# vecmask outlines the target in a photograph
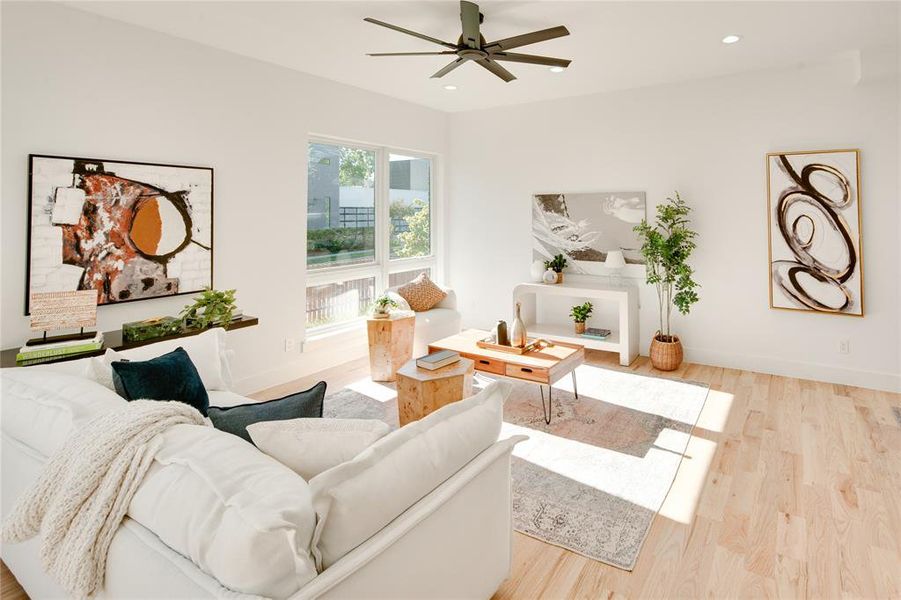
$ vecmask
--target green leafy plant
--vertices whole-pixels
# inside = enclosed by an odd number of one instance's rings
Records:
[[[591,302],[585,302],[583,305],[577,305],[572,307],[570,315],[576,323],[585,323],[592,313],[593,311],[593,306]]]
[[[398,308],[398,303],[387,294],[383,294],[374,300],[374,312],[379,313],[387,313],[390,308]]]
[[[186,329],[204,329],[218,325],[226,326],[230,323],[237,307],[235,296],[236,290],[221,290],[206,289],[195,299],[193,304],[185,306],[179,316],[181,321]]]
[[[545,261],[544,265],[546,269],[551,269],[557,273],[561,273],[568,264],[567,260],[563,254],[557,254],[553,259],[549,261]]]
[[[655,223],[653,227],[645,220],[633,228],[642,241],[641,251],[646,261],[646,283],[655,285],[658,294],[660,328],[656,339],[663,342],[671,342],[676,341],[671,331],[671,316],[674,305],[683,316],[689,314],[691,305],[700,300],[696,290],[699,286],[693,279],[693,270],[687,262],[696,246],[694,240],[697,235],[689,226],[690,222],[688,218],[691,209],[676,191],[675,198],[667,198],[667,202],[657,206]]]

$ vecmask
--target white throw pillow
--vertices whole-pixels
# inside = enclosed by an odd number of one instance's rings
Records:
[[[8,368],[0,370],[0,389],[2,393],[2,430],[7,435],[48,457],[62,445],[76,427],[100,414],[121,408],[125,400],[116,394],[97,383],[79,376],[26,367],[22,368]]]
[[[247,431],[257,448],[290,468],[306,480],[310,479],[328,469],[352,459],[375,442],[390,432],[390,427],[382,421],[365,419],[298,418],[286,420],[259,422],[247,426]]]
[[[119,351],[108,350],[102,357],[94,357],[91,362],[91,366],[85,368],[85,375],[104,385],[108,381],[112,386],[112,368],[110,363],[115,360],[145,361],[169,353],[179,347],[183,347],[196,368],[206,390],[215,390],[228,391],[231,381],[230,368],[228,362],[228,352],[226,346],[226,331],[222,328],[215,328],[197,335],[173,339]]]
[[[310,480],[317,520],[312,549],[318,570],[325,569],[372,536],[438,486],[496,441],[500,433],[504,402],[512,387],[509,382],[496,381],[474,396],[445,406],[420,420],[409,424],[383,437],[353,459],[328,470]]]
[[[168,546],[186,557],[226,587],[237,592],[273,598],[288,598],[317,574],[310,550],[315,521],[309,486],[297,474],[236,436],[208,427],[193,425],[176,425],[158,436],[160,447],[149,470],[134,496],[128,510],[129,516],[155,534]]]

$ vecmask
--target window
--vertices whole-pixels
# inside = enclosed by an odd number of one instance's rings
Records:
[[[434,196],[435,158],[381,147],[341,143],[318,139],[310,142],[308,154],[306,325],[308,329],[333,327],[360,319],[369,311],[373,300],[387,288],[402,285],[424,272],[433,276],[437,267],[434,230],[435,200]]]

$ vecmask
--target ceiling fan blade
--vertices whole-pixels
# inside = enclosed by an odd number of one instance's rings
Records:
[[[468,58],[460,57],[455,60],[444,67],[431,76],[431,78],[440,78],[449,73],[469,60]]]
[[[477,63],[506,82],[509,82],[516,79],[514,75],[502,66],[490,60],[482,58],[475,61]]]
[[[503,51],[548,40],[570,35],[568,30],[564,25],[507,38],[490,43],[485,46],[485,50],[496,49]]]
[[[480,24],[479,8],[477,4],[465,0],[461,0],[460,4],[461,8],[460,16],[462,25],[463,41],[469,48],[479,49],[481,45]]]
[[[550,66],[568,67],[572,60],[517,53],[497,52],[490,54],[491,60],[500,61],[506,61],[531,64]]]
[[[453,55],[457,53],[453,51],[437,51],[435,52],[405,52],[383,53],[368,53],[367,56],[430,56],[434,55],[438,56],[443,55]]]
[[[373,18],[367,17],[364,21],[403,33],[453,49],[457,49],[457,46],[448,42],[443,41],[439,39],[394,25]]]

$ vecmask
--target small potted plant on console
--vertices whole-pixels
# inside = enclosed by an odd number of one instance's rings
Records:
[[[552,258],[554,259],[545,262],[545,267],[548,271],[552,271],[555,275],[555,279],[554,283],[558,284],[562,284],[564,279],[563,272],[568,263],[567,260],[563,254],[558,254]],[[547,281],[547,276],[544,281]]]
[[[586,322],[594,310],[591,302],[585,302],[584,304],[573,306],[570,315],[574,319],[575,333],[578,334],[583,334],[586,330]]]

